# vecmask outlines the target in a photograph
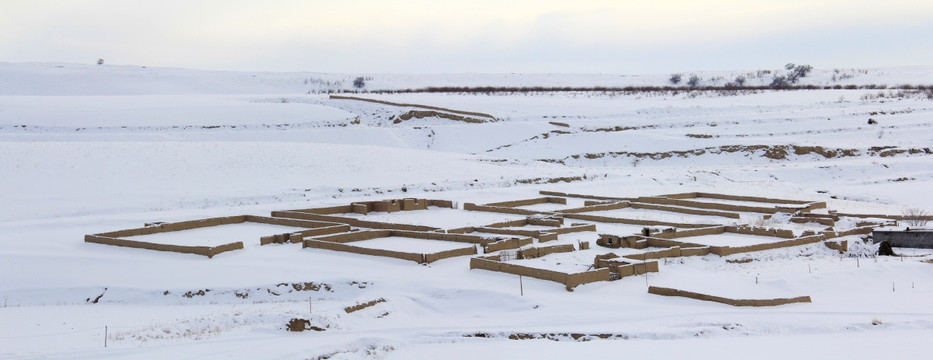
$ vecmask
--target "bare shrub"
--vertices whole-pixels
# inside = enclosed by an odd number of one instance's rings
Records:
[[[918,208],[909,208],[902,211],[903,220],[906,225],[911,226],[924,226],[927,224],[929,215],[924,209]]]
[[[687,83],[689,86],[694,87],[698,86],[700,82],[700,78],[696,75],[694,74],[690,76]]]
[[[682,74],[672,74],[670,78],[669,77],[669,82],[674,85],[679,84],[682,79]]]

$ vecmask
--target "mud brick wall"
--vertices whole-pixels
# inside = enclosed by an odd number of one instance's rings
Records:
[[[556,282],[563,284],[568,291],[572,291],[577,286],[587,283],[598,281],[609,281],[609,269],[602,269],[574,274],[569,274],[550,270],[540,269],[495,261],[487,257],[473,257],[470,261],[470,268],[488,270],[529,277]]]
[[[824,241],[824,245],[829,248],[835,250],[839,251],[840,253],[844,253],[848,251],[848,241],[842,240],[834,240],[832,241]]]
[[[567,202],[566,198],[554,197],[539,197],[541,198],[536,198],[492,203],[485,204],[486,206],[505,207],[513,207],[528,206],[538,204],[549,203],[566,204]]]
[[[630,206],[630,203],[626,201],[620,201],[618,202],[614,202],[603,204],[589,206],[579,207],[581,208],[564,209],[556,211],[557,213],[566,214],[573,214],[599,211],[614,210],[626,208]]]
[[[521,215],[535,215],[544,214],[544,212],[535,211],[526,209],[505,207],[501,207],[482,205],[478,205],[471,203],[464,203],[464,210],[471,211],[479,211],[501,213]]]
[[[767,228],[748,226],[726,226],[725,229],[726,232],[741,234],[786,238],[794,238],[795,236],[792,230],[782,229]]]
[[[667,205],[671,205],[698,208],[727,211],[750,212],[773,214],[779,212],[788,212],[788,210],[779,209],[774,207],[754,206],[727,204],[689,200],[677,199],[662,197],[638,197],[637,202],[657,204]]]
[[[393,230],[389,233],[393,236],[407,237],[412,238],[438,240],[454,242],[458,242],[474,244],[486,245],[493,242],[501,240],[503,238],[490,238],[481,236],[464,234],[457,234],[433,232],[412,231],[400,230]]]
[[[338,243],[344,243],[368,240],[379,238],[389,237],[393,235],[391,230],[369,230],[367,231],[358,231],[326,236],[315,237],[314,240]]]
[[[618,218],[590,215],[579,213],[565,213],[563,217],[572,219],[596,222],[609,223],[616,223],[647,226],[662,226],[682,228],[690,228],[709,227],[714,225],[676,223],[659,221]]]
[[[513,238],[499,241],[487,244],[484,248],[484,252],[489,253],[497,251],[504,250],[516,249],[533,243],[532,239],[528,237],[524,238]]]
[[[648,292],[652,294],[667,296],[674,296],[685,297],[705,301],[717,302],[734,306],[754,306],[758,307],[767,306],[775,306],[793,303],[808,303],[812,302],[810,296],[803,296],[792,298],[756,299],[733,299],[705,294],[669,288],[650,286]]]
[[[428,226],[388,223],[384,222],[368,221],[354,218],[325,215],[300,211],[275,211],[271,213],[273,217],[300,219],[332,222],[359,227],[379,229],[393,229],[415,231],[435,231],[441,229]]]
[[[518,227],[525,226],[529,224],[527,219],[521,219],[519,220],[514,220],[495,223],[484,226],[484,228],[497,228],[514,227]]]
[[[563,218],[557,217],[538,217],[532,216],[527,219],[527,224],[530,225],[546,226],[553,227],[561,227],[564,223]]]
[[[629,207],[640,209],[646,209],[680,213],[696,215],[716,216],[737,219],[741,218],[740,214],[732,212],[721,211],[701,209],[688,208],[647,203],[631,202]]]
[[[591,231],[595,232],[597,230],[595,224],[573,224],[569,227],[566,227],[550,229],[546,230],[547,232],[551,232],[559,234],[565,234],[579,232],[584,232]]]
[[[448,250],[429,254],[425,254],[425,263],[431,263],[440,260],[453,257],[461,256],[476,255],[476,248],[471,246],[464,248]]]
[[[820,235],[807,236],[778,242],[737,247],[721,246],[714,246],[710,247],[710,252],[717,255],[724,256],[739,253],[754,252],[809,244],[819,242],[825,239],[826,235],[818,234]]]
[[[380,100],[357,97],[352,96],[330,95],[330,99],[351,100],[362,101],[382,104],[385,105],[405,107],[415,107],[434,110],[444,111],[457,114],[484,117],[494,121],[497,119],[492,115],[478,112],[472,112],[425,105],[404,103],[398,103]]]
[[[621,201],[629,201],[634,199],[632,198],[628,198],[612,197],[581,194],[566,193],[553,191],[539,191],[539,194],[549,196],[554,196],[576,198],[589,199],[598,200]]]
[[[163,251],[192,254],[206,256],[210,259],[215,255],[225,252],[243,248],[243,243],[239,242],[231,243],[215,247],[201,246],[191,246],[171,245],[114,238],[98,235],[85,235],[85,242],[90,243],[143,249],[159,251]]]
[[[524,249],[519,252],[521,259],[530,259],[544,256],[555,253],[573,252],[575,249],[572,244],[565,244],[561,245],[558,245],[546,247],[535,247]]]
[[[314,248],[360,254],[386,257],[395,258],[412,261],[420,263],[424,262],[424,255],[417,253],[410,253],[386,250],[365,248],[349,245],[342,243],[326,241],[322,241],[311,239],[303,240],[303,248]]]

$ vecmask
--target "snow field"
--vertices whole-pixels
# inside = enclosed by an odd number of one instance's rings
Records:
[[[624,353],[631,356],[762,357],[927,358],[921,348],[933,330],[931,252],[895,249],[912,257],[853,257],[873,252],[855,236],[845,238],[854,249],[845,255],[816,244],[722,257],[712,255],[661,260],[659,273],[579,286],[572,293],[552,282],[469,268],[469,257],[456,257],[424,265],[402,260],[300,248],[297,244],[257,246],[208,258],[82,243],[83,235],[139,226],[145,222],[183,220],[325,206],[400,197],[436,198],[477,204],[540,197],[539,190],[626,197],[698,191],[820,201],[841,212],[898,214],[907,207],[929,208],[932,173],[927,153],[869,154],[869,147],[930,148],[931,102],[925,98],[877,98],[878,90],[766,91],[726,96],[712,93],[642,94],[553,93],[543,94],[359,94],[367,97],[491,113],[502,122],[470,124],[430,118],[395,123],[388,119],[411,109],[329,99],[317,91],[352,87],[352,75],[237,73],[136,67],[57,64],[0,64],[0,205],[0,358],[286,358],[567,357]],[[669,74],[632,76],[531,74],[373,75],[372,89],[438,86],[592,86],[665,85]],[[613,252],[621,256],[641,250],[596,247],[598,233],[625,235],[640,232],[642,225],[598,224],[598,231],[563,235],[538,247],[589,241],[592,249],[531,259],[543,268],[580,268],[598,254]],[[933,82],[933,70],[921,68],[815,70],[807,84],[895,84]],[[714,153],[654,159],[613,152],[652,153],[753,145],[799,145],[860,150],[858,156],[828,158],[814,154],[769,158],[759,152]],[[811,296],[814,302],[769,308],[737,308],[722,304],[647,294],[647,286],[665,286],[735,298]],[[373,215],[366,220],[420,223],[442,227],[490,224],[513,216],[452,210]],[[613,340],[507,340],[510,334],[613,334]],[[283,325],[296,316],[328,329],[322,332],[287,333]],[[343,308],[380,298],[387,301],[348,315]],[[296,291],[290,284],[329,284],[332,290]],[[755,71],[700,73],[701,77],[746,75]],[[549,183],[550,178],[578,176],[586,180]],[[543,203],[526,208],[548,210],[564,207]],[[224,236],[250,235],[250,231],[223,230]],[[103,349],[103,326],[111,333]],[[853,78],[832,81],[841,72]],[[749,223],[760,214],[742,214]],[[571,198],[568,208],[583,204]],[[492,338],[464,337],[488,333]]]

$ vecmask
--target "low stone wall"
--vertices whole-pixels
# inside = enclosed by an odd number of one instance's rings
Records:
[[[791,298],[757,299],[734,299],[676,289],[652,286],[649,286],[648,293],[665,296],[674,296],[685,297],[705,301],[717,302],[734,306],[753,306],[757,307],[768,306],[776,306],[794,303],[812,303],[810,296],[803,296]]]

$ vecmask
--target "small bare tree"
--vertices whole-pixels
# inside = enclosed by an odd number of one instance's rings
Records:
[[[909,208],[902,211],[902,215],[904,220],[904,223],[909,226],[925,226],[928,221],[927,219],[930,215],[924,210],[920,208]]]
[[[365,87],[365,80],[367,80],[363,77],[357,77],[353,82],[353,86],[356,88],[361,88]]]
[[[97,60],[97,65],[103,65],[104,63],[104,59],[101,58]]]

